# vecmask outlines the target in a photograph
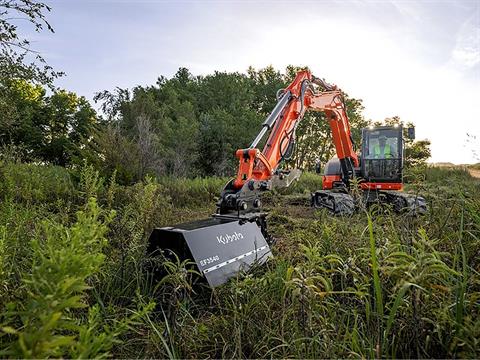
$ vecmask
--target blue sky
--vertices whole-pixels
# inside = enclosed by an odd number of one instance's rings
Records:
[[[56,33],[26,34],[34,40],[33,48],[40,51],[55,69],[65,71],[67,75],[58,81],[58,85],[92,99],[94,92],[119,86],[130,88],[136,85],[154,84],[159,75],[172,76],[179,67],[188,67],[194,75],[206,74],[215,70],[244,71],[251,65],[258,68],[271,64],[280,69],[289,64],[309,66],[315,75],[337,84],[351,96],[364,100],[366,118],[377,120],[396,115],[417,125],[417,138],[429,138],[432,142],[432,161],[477,162],[471,150],[480,154],[480,1],[259,1],[203,1],[51,0],[52,11],[48,17]],[[468,140],[467,133],[478,136],[476,141]]]

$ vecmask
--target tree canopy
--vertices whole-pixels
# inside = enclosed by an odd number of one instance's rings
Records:
[[[70,164],[73,158],[79,155],[80,150],[88,139],[97,118],[94,110],[85,98],[64,90],[58,90],[48,96],[46,91],[41,85],[34,85],[23,80],[12,80],[7,83],[0,84],[0,99],[9,105],[6,110],[10,112],[4,116],[0,116],[0,143],[4,145],[15,145],[19,147],[25,160],[38,160],[64,166]]]
[[[247,147],[258,132],[264,119],[275,106],[277,90],[286,87],[302,67],[289,65],[283,73],[271,66],[261,69],[249,68],[246,73],[217,71],[206,76],[194,76],[185,68],[180,68],[172,78],[160,76],[154,85],[100,92],[95,97],[103,112],[99,116],[86,99],[71,92],[54,88],[54,79],[63,74],[53,70],[31,46],[30,40],[23,36],[19,24],[27,22],[37,32],[53,30],[46,17],[51,8],[45,3],[28,0],[0,0],[0,145],[13,145],[20,149],[21,155],[25,160],[35,160],[66,166],[74,165],[85,160],[94,164],[106,175],[116,172],[121,182],[131,183],[141,179],[146,175],[194,176],[233,175],[237,165],[234,153],[237,149]],[[297,128],[297,146],[293,157],[282,166],[313,170],[317,163],[324,164],[335,154],[329,126],[323,113],[308,112]],[[361,129],[371,123],[362,116],[362,100],[344,95],[354,143],[359,144],[361,140]],[[429,141],[406,142],[406,165],[423,164],[430,155]],[[386,123],[404,123],[397,117],[385,119]]]
[[[66,166],[74,165],[87,159],[106,175],[116,172],[119,181],[129,184],[142,179],[148,174],[159,176],[233,176],[237,167],[237,160],[234,154],[237,149],[248,147],[259,131],[263,122],[275,105],[277,90],[286,87],[300,67],[289,66],[283,74],[271,66],[263,69],[249,68],[246,73],[215,72],[204,76],[194,76],[185,68],[180,68],[172,78],[160,76],[154,85],[100,92],[94,97],[101,109],[101,115],[97,114],[86,99],[64,90],[56,90],[50,93],[43,87],[24,80],[14,79],[0,83],[0,107],[5,104],[0,122],[0,144],[13,144],[23,148],[23,157]],[[297,147],[292,158],[281,166],[313,171],[318,161],[322,167],[335,153],[329,125],[323,113],[307,112],[297,129]],[[354,143],[361,144],[361,130],[372,122],[364,118],[362,101],[344,94]],[[422,164],[429,156],[429,141],[406,143],[406,165]],[[386,124],[403,123],[398,117],[385,119]]]

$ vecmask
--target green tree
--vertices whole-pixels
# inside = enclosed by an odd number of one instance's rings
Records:
[[[12,80],[7,83],[0,84],[0,97],[7,100],[12,110],[9,116],[0,117],[0,145],[20,145],[24,150],[24,159],[29,160],[36,159],[64,166],[70,163],[72,158],[90,137],[90,132],[96,121],[96,113],[85,98],[64,90],[56,91],[48,97],[45,90],[42,86],[33,84],[23,80]]]
[[[404,162],[405,166],[409,167],[413,167],[423,165],[425,165],[427,160],[431,157],[431,152],[430,148],[431,142],[428,140],[418,140],[420,141],[415,141],[410,144],[406,147],[405,152],[405,157]]]
[[[276,70],[271,65],[262,69],[256,70],[251,66],[247,71],[248,76],[252,83],[252,89],[254,96],[252,103],[252,107],[260,116],[267,117],[276,104],[277,101],[276,96],[277,91],[284,88],[288,85],[286,81],[285,76],[280,73],[280,71]]]
[[[85,98],[64,90],[60,90],[45,99],[45,106],[42,113],[45,117],[45,145],[41,157],[45,160],[55,164],[64,166],[70,163],[71,157],[76,154],[83,141],[88,141],[92,127],[96,122],[96,113]]]
[[[21,145],[24,149],[23,157],[27,160],[30,160],[41,152],[43,147],[45,138],[44,133],[44,119],[42,111],[44,105],[45,91],[40,85],[33,85],[25,81],[17,80],[12,80],[7,83],[0,83],[0,106],[4,116],[0,116],[0,142],[3,146],[8,144]]]
[[[262,121],[266,115],[266,110],[261,108],[261,95],[255,92],[258,90],[254,79],[243,74],[235,73],[216,72],[212,75],[208,75],[200,80],[199,87],[198,116],[200,120],[200,156],[197,163],[204,174],[233,175],[236,169],[238,159],[234,155],[237,149],[248,147],[260,129]]]

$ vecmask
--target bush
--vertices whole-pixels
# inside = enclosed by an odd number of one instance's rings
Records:
[[[229,180],[228,178],[221,178],[217,177],[207,178],[196,178],[192,179],[182,178],[163,177],[159,179],[159,183],[164,187],[165,195],[169,196],[174,206],[190,208],[194,207],[211,206],[220,195],[223,188]]]
[[[104,257],[102,250],[106,242],[105,235],[108,230],[107,226],[113,214],[106,215],[104,222],[100,219],[102,215],[93,198],[85,212],[78,212],[77,223],[68,229],[57,223],[43,222],[43,233],[32,240],[32,266],[29,272],[22,274],[23,282],[23,302],[6,304],[2,312],[2,331],[10,336],[11,341],[4,346],[4,355],[24,358],[33,357],[64,356],[75,343],[76,335],[80,330],[72,312],[85,306],[85,292],[88,288],[87,279],[100,270]],[[66,336],[65,331],[71,334]]]
[[[69,201],[75,193],[74,186],[68,170],[62,167],[50,165],[41,165],[7,162],[0,165],[0,193],[2,197],[10,198],[16,201],[22,201],[32,203],[52,203],[58,200]]]
[[[310,172],[303,172],[298,181],[297,181],[288,188],[286,189],[285,193],[311,193],[322,189],[322,175]]]

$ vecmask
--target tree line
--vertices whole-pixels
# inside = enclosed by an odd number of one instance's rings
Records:
[[[216,71],[210,75],[194,76],[187,68],[180,68],[173,77],[160,76],[154,85],[101,91],[94,96],[98,111],[83,97],[69,91],[56,88],[53,81],[61,74],[48,67],[40,56],[34,63],[25,62],[29,55],[28,40],[20,38],[16,26],[8,22],[14,12],[26,16],[38,31],[53,31],[44,17],[49,8],[29,0],[15,1],[0,0],[0,31],[11,35],[1,37],[0,63],[7,65],[9,70],[0,72],[0,146],[14,148],[23,160],[51,163],[63,166],[77,166],[87,160],[107,176],[115,172],[118,180],[126,184],[135,182],[150,174],[156,176],[234,176],[236,165],[235,150],[248,146],[260,129],[263,121],[276,104],[276,91],[287,86],[301,67],[288,66],[283,73],[271,66],[261,69],[249,68],[245,73]],[[335,154],[328,123],[323,113],[307,112],[297,131],[297,147],[293,157],[284,166],[313,170],[317,161],[322,165]],[[362,114],[362,100],[344,95],[354,141],[358,145],[361,140],[361,129],[371,124]],[[407,156],[415,162],[423,162],[430,156],[428,142],[407,144]],[[388,123],[403,123],[397,116],[384,121]]]

